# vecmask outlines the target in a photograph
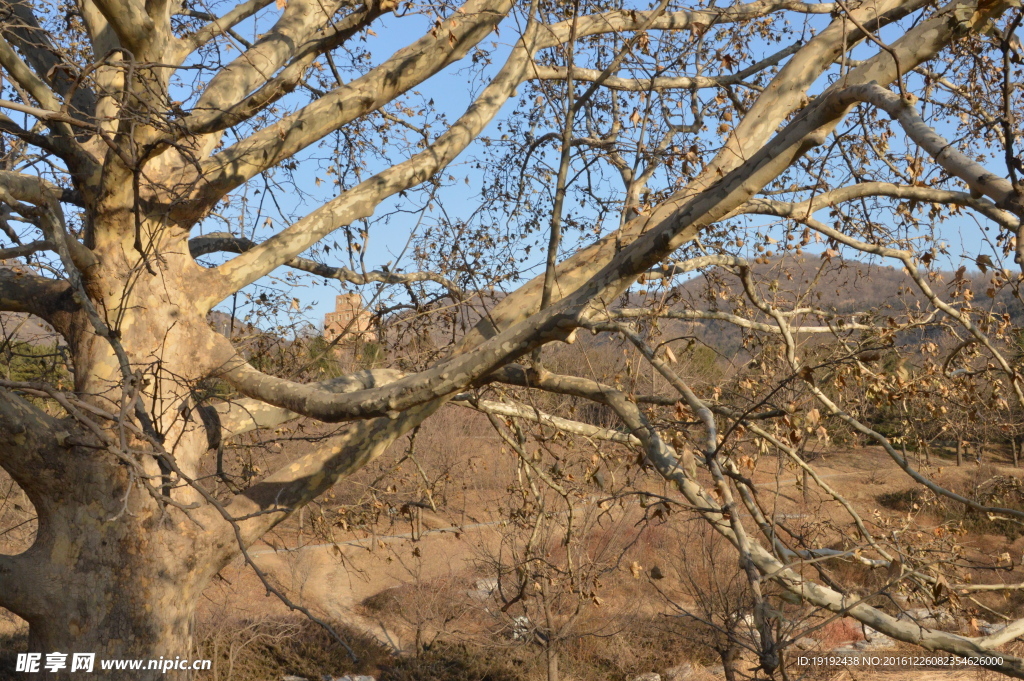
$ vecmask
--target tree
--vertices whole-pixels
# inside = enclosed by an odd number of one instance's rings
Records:
[[[803,575],[792,563],[827,554],[788,547],[763,520],[743,474],[718,437],[742,427],[796,457],[790,446],[740,412],[698,396],[632,322],[647,313],[614,304],[632,285],[718,267],[739,274],[746,307],[665,312],[690,321],[721,320],[782,340],[776,358],[833,420],[887,443],[818,388],[798,352],[800,333],[862,333],[865,348],[938,315],[986,349],[1003,381],[1002,394],[1021,404],[1021,380],[978,317],[930,292],[927,267],[940,251],[916,250],[906,233],[921,211],[934,210],[933,221],[969,208],[1000,229],[1000,242],[1022,262],[1016,85],[1018,11],[1008,2],[885,0],[861,4],[759,0],[747,4],[626,6],[593,2],[514,4],[508,0],[468,0],[463,5],[295,0],[250,0],[237,5],[159,0],[67,0],[54,7],[28,0],[6,0],[2,5],[2,225],[13,244],[0,253],[26,267],[0,270],[1,309],[40,317],[55,328],[70,349],[74,391],[32,381],[0,380],[0,465],[28,495],[38,514],[38,536],[28,552],[0,557],[0,605],[29,621],[32,651],[87,651],[110,657],[155,657],[189,649],[189,618],[206,583],[249,545],[466,391],[496,383],[590,400],[614,411],[624,430],[592,426],[517,403],[477,401],[478,408],[640,448],[651,465],[736,548],[761,618],[761,668],[774,671],[779,653],[759,585],[768,578],[819,608],[846,613],[896,638],[959,654],[983,655],[1022,630],[1024,622],[979,639],[911,625]],[[496,283],[515,287],[429,365],[359,371],[333,380],[309,384],[262,372],[206,319],[216,305],[250,291],[254,304],[273,302],[252,288],[285,267],[358,286],[399,286],[413,308],[444,298],[468,302],[473,289]],[[930,310],[901,320],[834,321],[832,313],[764,297],[750,279],[736,225],[757,231],[756,214],[785,221],[827,240],[826,259],[843,247],[899,262],[923,293]],[[472,147],[492,198],[470,219],[437,220],[414,247],[421,270],[360,268],[370,217],[390,200],[426,209],[445,192],[449,168],[477,140],[494,146]],[[350,424],[342,433],[236,494],[202,479],[216,445],[233,435],[300,417]],[[607,381],[545,370],[543,345],[573,340],[578,329],[615,334],[630,342],[676,394],[647,402]],[[264,225],[253,192],[292,181],[303,163],[318,167],[317,144],[331,149],[338,194],[288,225]],[[457,121],[411,103],[443,70],[459,63],[482,85]],[[375,25],[420,21],[431,20],[420,37],[381,61],[359,47]],[[529,257],[529,235],[541,235],[544,271],[525,283],[516,258]],[[330,235],[345,235],[351,267],[324,265]],[[484,134],[517,95],[520,115],[502,119],[509,144]],[[1024,662],[1004,654],[991,668],[1024,678]],[[999,156],[1008,169],[1000,174],[960,150]],[[920,484],[935,487],[890,447],[893,458]],[[665,421],[646,406],[661,401],[678,413]],[[864,542],[891,564],[894,558],[865,531]],[[944,141],[928,121],[956,131],[956,145]],[[211,381],[237,393],[217,400]],[[746,528],[751,517],[764,537],[756,542]],[[202,234],[214,224],[245,227]],[[997,267],[998,287],[1015,281]],[[674,447],[667,427],[684,430]],[[831,209],[832,225],[814,216]],[[902,207],[894,220],[885,200]]]

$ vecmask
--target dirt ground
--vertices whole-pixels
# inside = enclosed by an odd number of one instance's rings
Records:
[[[504,531],[491,504],[501,485],[479,483],[482,471],[495,460],[499,443],[467,426],[459,439],[446,442],[453,450],[469,446],[474,453],[462,472],[473,484],[462,483],[455,505],[435,513],[421,508],[416,522],[403,516],[396,518],[376,536],[360,531],[337,531],[331,543],[297,531],[295,524],[281,528],[273,537],[252,547],[249,553],[270,581],[292,600],[326,619],[345,623],[396,652],[414,650],[424,632],[406,616],[399,616],[382,594],[395,593],[404,599],[411,588],[420,588],[420,597],[434,589],[438,598],[478,599],[473,586],[487,579],[486,559],[500,549]],[[896,518],[899,514],[880,506],[879,499],[911,489],[915,485],[879,447],[829,450],[812,462],[822,480],[840,491],[866,517],[877,511]],[[795,528],[827,519],[848,524],[844,510],[813,484],[805,491],[802,476],[790,468],[778,468],[775,458],[764,457],[751,475],[762,486],[761,500],[777,518]],[[224,570],[206,592],[199,616],[213,621],[287,614],[288,607],[268,592],[252,571],[237,561]],[[918,670],[886,671],[858,668],[835,672],[830,681],[985,681],[1002,677],[989,672],[968,670]],[[963,539],[969,553],[989,557],[1008,551],[1013,557],[1014,568],[982,573],[982,581],[1024,582],[1024,569],[1020,568],[1024,538],[1011,541],[1000,535],[975,534]],[[948,456],[935,455],[932,466],[922,466],[922,471],[946,485],[977,473],[979,467],[973,462],[958,468]],[[630,587],[629,561],[623,561],[619,583],[608,578],[605,612],[639,607],[634,591],[615,591],[617,583]],[[657,554],[672,551],[672,543],[663,543],[640,557],[645,566],[671,563],[671,556]],[[663,617],[664,603],[643,602],[645,616]],[[0,635],[19,626],[15,619],[0,612]],[[1022,472],[998,460],[993,471],[1020,478]],[[922,530],[928,531],[930,519],[923,511],[916,520]],[[625,520],[641,509],[624,506],[618,518]],[[670,594],[669,578],[656,586]]]
[[[454,526],[444,516],[425,511],[420,534],[414,538],[410,530],[370,538],[357,533],[339,536],[336,544],[309,544],[288,549],[259,546],[251,550],[256,563],[296,601],[329,618],[349,623],[393,649],[408,651],[414,644],[415,628],[386,611],[373,611],[363,605],[383,593],[416,584],[428,584],[444,578],[469,585],[481,577],[480,558],[496,550],[503,536],[494,520]],[[878,497],[912,488],[912,482],[879,447],[831,451],[813,462],[821,479],[836,488],[866,516],[879,507]],[[819,522],[824,515],[842,518],[842,509],[813,486],[804,497],[801,477],[790,470],[778,471],[762,465],[753,473],[756,480],[775,495],[774,512],[795,526],[809,516]],[[253,575],[236,567],[224,573],[231,584],[221,583],[211,589],[211,599],[227,610],[241,611],[246,608],[278,612],[283,608],[274,597],[260,597],[264,590]],[[858,667],[835,674],[834,681],[943,681],[1000,678],[988,672],[967,670],[945,671],[927,670],[879,671]],[[977,467],[973,462],[958,469],[937,456],[927,473],[946,482],[971,473]],[[1020,548],[997,535],[981,535],[964,540],[981,553]],[[1020,577],[1009,572],[996,576],[999,580],[1020,581]],[[998,470],[1016,476],[1020,472],[1004,467]],[[469,496],[466,503],[481,503]]]

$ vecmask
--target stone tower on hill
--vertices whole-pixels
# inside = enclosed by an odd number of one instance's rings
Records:
[[[361,295],[355,293],[336,296],[336,310],[326,314],[324,320],[324,338],[329,342],[333,341],[339,336],[345,336],[345,340],[377,341],[377,336],[372,327],[372,318],[370,312],[363,307]]]

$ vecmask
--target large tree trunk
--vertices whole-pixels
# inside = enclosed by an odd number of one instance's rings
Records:
[[[66,666],[55,678],[78,678],[78,672],[71,676],[72,653],[95,653],[94,672],[101,678],[155,679],[160,678],[189,678],[184,672],[148,668],[153,660],[193,659],[192,621],[196,600],[206,580],[199,578],[198,571],[186,569],[171,548],[154,538],[147,542],[120,542],[103,540],[103,531],[80,532],[73,551],[62,555],[50,567],[55,573],[65,575],[57,591],[48,601],[48,610],[43,616],[29,616],[29,651],[42,653],[44,662],[48,653],[67,653]],[[103,663],[113,660],[139,661],[137,670],[114,673],[103,670]],[[126,545],[135,544],[140,553],[131,556]],[[65,538],[60,543],[69,547],[73,544]]]
[[[104,446],[96,432],[71,419],[51,419],[27,402],[12,402],[11,420],[35,418],[42,423],[18,426],[49,440],[37,444],[47,475],[20,475],[16,465],[11,472],[35,505],[39,521],[38,536],[24,563],[35,566],[29,574],[11,573],[11,581],[25,580],[18,593],[0,594],[0,603],[28,621],[30,652],[70,654],[59,679],[71,674],[71,653],[95,653],[98,678],[187,678],[184,672],[145,669],[151,660],[193,657],[192,618],[197,599],[210,578],[237,549],[230,545],[228,526],[207,508],[188,511],[178,508],[203,500],[199,493],[159,464],[151,442],[100,417],[94,420],[112,443],[126,443],[128,453]],[[149,273],[123,242],[98,249],[107,279],[85,279],[85,285],[141,380],[142,401],[168,458],[190,479],[196,477],[200,459],[209,446],[205,430],[188,413],[191,385],[211,372],[209,331],[204,312],[190,303],[195,293],[184,288],[181,263],[192,264],[190,259],[171,256],[151,260]],[[81,318],[75,333],[66,333],[74,356],[76,392],[82,400],[116,415],[121,408],[134,421],[135,408],[125,407],[122,371],[111,343]],[[117,673],[102,670],[100,661],[111,659],[142,659],[142,670]],[[156,498],[165,493],[173,503]]]
[[[9,575],[22,583],[19,588],[0,596],[0,602],[29,622],[29,651],[42,654],[67,653],[66,666],[55,678],[71,678],[72,653],[95,653],[95,670],[99,678],[186,678],[185,673],[146,669],[150,660],[193,658],[192,616],[198,598],[216,568],[206,532],[173,507],[160,507],[150,494],[130,482],[125,467],[112,463],[107,467],[83,460],[82,452],[72,451],[80,460],[67,466],[67,478],[52,482],[41,495],[38,488],[28,490],[39,516],[39,531],[33,547],[23,556],[27,571]],[[143,659],[141,670],[116,674],[102,671],[102,661],[114,659]],[[93,484],[78,484],[87,479]]]

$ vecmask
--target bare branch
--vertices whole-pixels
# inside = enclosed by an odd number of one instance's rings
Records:
[[[923,121],[912,104],[877,84],[867,84],[849,88],[847,97],[869,103],[885,111],[898,121],[909,137],[934,158],[948,173],[961,179],[973,190],[991,198],[998,208],[1011,211],[1019,216],[1024,210],[1009,180],[996,176],[979,164],[960,152]]]
[[[380,418],[354,424],[343,434],[316,448],[313,452],[285,465],[281,469],[234,498],[227,508],[238,522],[243,543],[247,546],[294,512],[326,491],[340,479],[355,472],[382,454],[394,441],[419,424],[441,405],[436,400],[433,404],[411,409],[394,418]],[[237,550],[230,541],[222,545],[222,562],[229,560]]]
[[[308,55],[307,42],[319,43],[320,39],[314,37],[319,28],[325,25],[330,26],[330,20],[342,4],[339,0],[323,3],[310,0],[294,0],[287,4],[279,19],[271,29],[263,34],[253,47],[240,54],[233,62],[221,69],[208,85],[194,108],[204,114],[211,111],[215,118],[230,110],[258,86],[265,83],[289,61],[294,58],[301,62]]]
[[[254,15],[262,9],[270,5],[275,0],[248,0],[237,5],[231,10],[220,17],[210,19],[209,23],[192,33],[182,38],[182,48],[172,61],[179,62],[191,52],[200,47],[218,35],[229,31],[237,24]]]
[[[601,78],[602,71],[578,67],[574,67],[571,73],[573,80],[587,82],[599,82],[604,87],[617,90],[640,92],[659,91],[669,89],[702,89],[741,84],[752,75],[777,64],[800,49],[802,43],[796,43],[783,49],[771,56],[733,74],[717,76],[698,76],[694,77],[682,76],[660,76],[652,78],[629,78],[618,76],[609,76]],[[538,65],[531,70],[530,79],[543,80],[566,80],[569,74],[565,67],[559,67]]]
[[[758,0],[750,3],[735,5],[723,10],[683,11],[667,12],[655,17],[649,28],[653,30],[681,30],[697,24],[705,26],[738,22],[754,19],[782,10],[811,14],[828,14],[833,12],[835,6],[830,3],[806,3],[787,0]],[[619,33],[635,30],[649,21],[655,15],[655,11],[639,11],[619,9],[580,18],[577,36],[583,37],[605,33]],[[538,47],[547,48],[564,43],[567,39],[571,22],[565,21],[548,27]]]
[[[514,49],[501,70],[454,125],[423,151],[409,159],[371,177],[270,239],[215,269],[216,278],[211,277],[211,289],[204,303],[211,307],[224,298],[275,269],[308,248],[331,232],[362,217],[368,217],[381,200],[424,181],[446,166],[469,145],[491,120],[518,85],[526,68],[537,31],[533,24]]]
[[[465,56],[472,47],[489,34],[505,15],[510,6],[508,0],[469,0],[453,18],[442,24],[438,29],[398,52],[365,75],[336,89],[292,115],[285,117],[203,162],[199,176],[203,183],[198,192],[200,202],[211,204],[231,190],[266,169],[274,166],[346,124],[390,102],[401,93],[413,88],[451,63]]]
[[[714,197],[724,195],[730,182],[734,188],[760,182],[754,163],[769,160],[772,154],[791,144],[787,157],[776,165],[769,162],[764,169],[766,176],[787,167],[789,162],[826,134],[837,119],[811,121],[809,108],[767,146],[756,152],[774,134],[780,124],[801,105],[794,93],[806,91],[828,65],[834,62],[857,37],[856,29],[839,18],[794,54],[739,124],[721,152],[688,187],[670,197],[650,215],[636,218],[615,233],[576,253],[559,265],[557,276],[562,296],[571,296],[584,284],[589,289],[605,285],[594,278],[600,273],[604,283],[620,280],[618,276],[636,277],[691,239],[702,229],[738,207],[718,204]],[[538,276],[499,303],[461,343],[466,348],[526,318],[538,309],[543,278]],[[954,2],[938,15],[919,24],[893,44],[906,67],[928,60],[947,44],[954,30],[947,14],[958,5]],[[870,27],[882,26],[916,9],[920,4],[885,0],[853,11],[862,12],[861,23]],[[844,82],[887,82],[895,76],[891,56],[880,53],[849,73]],[[660,257],[624,265],[628,257],[622,249],[630,250],[642,233],[652,246],[657,241]],[[815,117],[820,114],[825,95],[814,104]],[[597,304],[609,305],[616,294],[609,291],[609,297]],[[795,135],[789,142],[782,139],[789,131]],[[703,191],[717,182],[714,192]],[[737,201],[742,204],[754,196],[750,195]]]
[[[595,439],[625,444],[640,445],[639,439],[626,433],[555,416],[523,404],[479,399],[472,395],[461,395],[453,398],[452,403],[471,408],[490,415],[521,418],[568,433]]]
[[[204,107],[202,101],[185,121],[183,130],[193,134],[200,134],[216,132],[243,122],[293,90],[302,80],[316,57],[344,43],[392,7],[388,0],[378,0],[347,16],[339,22],[333,22],[326,31],[319,31],[303,45],[290,51],[290,61],[280,73],[269,80],[258,90],[234,104],[221,108],[211,105]]]
[[[450,280],[439,274],[428,272],[413,272],[405,273],[385,271],[356,272],[346,267],[331,267],[306,258],[296,257],[285,263],[286,266],[330,279],[334,279],[356,285],[365,285],[370,283],[401,284],[430,281],[440,284],[452,293],[460,296],[464,293]],[[257,246],[255,242],[242,237],[237,237],[229,233],[219,232],[193,238],[189,242],[189,249],[193,258],[215,252],[243,253]]]
[[[212,434],[215,441],[232,437],[260,428],[271,428],[300,417],[300,414],[253,399],[240,399],[216,404],[212,408],[215,414],[216,424],[210,424],[218,430]],[[337,394],[344,394],[368,389],[398,380],[405,374],[396,370],[388,369],[373,369],[362,371],[343,377],[322,382],[311,387]]]
[[[71,108],[81,115],[90,116],[95,112],[95,94],[84,84],[75,82],[71,71],[63,68],[66,64],[59,54],[46,31],[41,28],[27,0],[8,0],[0,6],[12,15],[12,21],[3,28],[4,34],[13,46],[21,52],[35,73],[46,82],[59,96],[66,97],[73,86],[75,90],[71,103]]]
[[[734,213],[756,213],[786,217],[808,216],[819,210],[841,203],[872,196],[967,206],[1007,229],[1017,231],[1021,220],[1011,213],[998,207],[990,201],[981,197],[974,197],[967,193],[944,190],[931,187],[898,185],[884,182],[865,182],[825,192],[799,203],[792,203],[759,197],[752,199]]]

